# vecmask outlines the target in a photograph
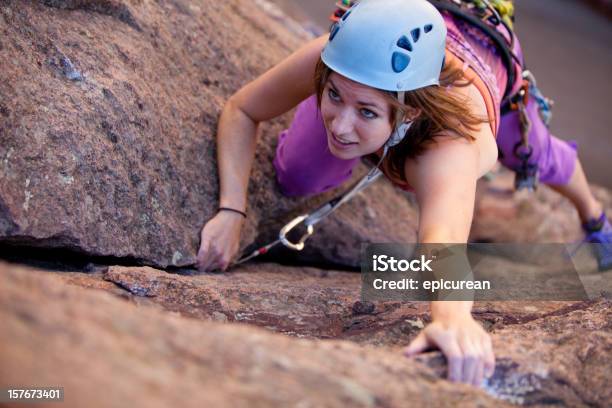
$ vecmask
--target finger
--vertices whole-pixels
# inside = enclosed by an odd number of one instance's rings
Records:
[[[404,350],[404,355],[410,357],[415,355],[424,351],[429,347],[429,343],[423,331],[417,335],[417,336]]]
[[[219,269],[223,272],[224,272],[228,269],[231,264],[231,260],[229,258],[225,257],[224,257],[220,260]]]
[[[220,261],[219,257],[215,255],[210,255],[205,268],[206,271],[211,273],[216,271],[220,269]]]
[[[477,355],[476,351],[473,346],[469,343],[465,343],[461,346],[463,353],[463,365],[462,376],[461,381],[465,383],[473,384],[477,368]]]
[[[448,365],[448,380],[455,382],[460,381],[462,373],[462,366],[463,362],[461,349],[453,336],[438,336],[434,341],[446,357]]]
[[[210,252],[206,252],[201,259],[200,263],[199,264],[199,270],[203,272],[209,272],[214,269],[216,262],[216,258]]]
[[[202,271],[207,263],[208,243],[209,242],[203,241],[202,241],[199,248],[197,255],[197,265],[198,269]]]
[[[489,337],[485,342],[485,347],[484,370],[484,377],[489,378],[493,375],[495,367],[495,356],[493,351],[491,341]]]
[[[218,252],[214,246],[215,245],[208,245],[205,251],[202,256],[202,260],[200,270],[204,272],[210,272],[214,270],[217,266],[219,257]]]
[[[477,359],[476,364],[476,368],[473,380],[472,385],[479,387],[481,386],[484,378],[484,356],[481,356],[483,357]]]

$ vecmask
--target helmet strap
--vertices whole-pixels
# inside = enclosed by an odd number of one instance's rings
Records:
[[[393,131],[385,144],[385,147],[392,147],[398,144],[402,141],[406,134],[412,123],[413,122],[404,122],[405,114],[404,109],[397,109]],[[405,102],[405,91],[398,91],[397,96],[398,102],[403,106]]]
[[[377,172],[379,168],[387,154],[389,149],[389,147],[386,142],[383,148],[383,152],[378,162],[375,166],[371,168],[367,175],[368,179],[372,178]]]
[[[382,163],[386,156],[389,150],[389,148],[395,145],[401,141],[412,124],[412,122],[404,123],[403,121],[404,117],[404,113],[402,109],[398,109],[396,115],[396,124],[394,129],[392,133],[387,141],[383,147],[383,152],[376,166],[371,169],[368,175],[369,176],[373,175]],[[400,104],[404,105],[405,101],[405,91],[399,91],[397,94],[397,98]]]

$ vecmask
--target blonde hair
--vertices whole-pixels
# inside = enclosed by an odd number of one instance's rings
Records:
[[[449,92],[449,87],[464,87],[470,85],[472,81],[467,80],[462,69],[454,64],[446,63],[441,73],[439,86],[431,86],[406,92],[404,105],[399,101],[396,92],[379,90],[392,107],[392,112],[388,120],[393,128],[397,125],[397,118],[403,119],[407,107],[420,109],[421,113],[413,122],[405,138],[397,145],[391,148],[385,161],[384,166],[391,176],[405,182],[404,165],[406,158],[413,158],[421,155],[442,131],[450,131],[458,136],[473,141],[472,132],[476,131],[482,123],[489,123],[489,119],[482,117],[471,112],[465,99],[453,92]],[[314,81],[319,109],[324,89],[330,76],[333,71],[319,59],[315,69]]]

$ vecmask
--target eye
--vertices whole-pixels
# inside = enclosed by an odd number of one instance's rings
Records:
[[[360,111],[363,117],[364,117],[367,119],[374,119],[378,117],[378,115],[374,112],[368,109],[364,109],[366,108],[360,110]]]
[[[335,91],[331,88],[329,88],[328,95],[330,98],[331,99],[335,101],[339,101],[340,99],[340,98],[336,91]]]

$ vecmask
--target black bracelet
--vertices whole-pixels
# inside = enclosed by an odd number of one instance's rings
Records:
[[[246,220],[247,216],[246,213],[239,210],[237,210],[232,208],[224,207],[219,207],[219,211],[224,210],[239,213],[237,214],[241,214]]]

